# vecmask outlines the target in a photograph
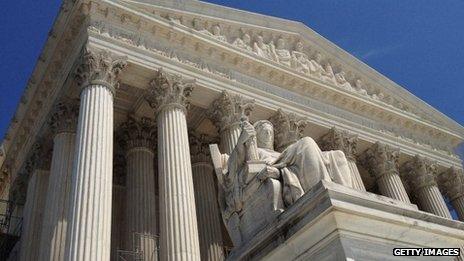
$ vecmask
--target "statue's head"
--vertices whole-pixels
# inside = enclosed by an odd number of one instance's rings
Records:
[[[221,33],[221,29],[219,25],[214,25],[212,28],[213,34],[216,35],[220,35]]]
[[[276,45],[278,49],[284,49],[285,47],[285,40],[283,38],[279,38],[277,41]]]
[[[244,43],[249,44],[251,42],[251,38],[249,34],[247,33],[245,33],[242,38],[242,39]]]
[[[302,52],[304,47],[302,42],[300,41],[298,41],[295,46],[295,50],[299,52]]]
[[[273,126],[271,122],[267,120],[260,120],[256,122],[253,125],[256,131],[257,145],[260,148],[262,148],[274,150],[274,130]]]
[[[200,20],[196,18],[193,21],[193,26],[195,30],[200,31],[204,29],[204,28]]]

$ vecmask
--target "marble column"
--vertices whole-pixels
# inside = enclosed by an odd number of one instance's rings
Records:
[[[243,96],[228,93],[227,91],[223,91],[220,97],[213,102],[207,112],[208,117],[210,118],[219,130],[220,138],[220,144],[222,153],[230,154],[232,152],[236,145],[241,132],[241,127],[240,125],[242,118],[247,120],[254,106],[254,100],[242,97]]]
[[[40,246],[40,238],[42,229],[44,209],[48,186],[50,161],[48,155],[44,156],[44,146],[35,143],[32,154],[26,164],[25,170],[26,174],[22,174],[22,177],[17,177],[20,181],[23,185],[27,185],[27,192],[23,215],[22,231],[21,238],[20,261],[35,261],[41,251]],[[27,178],[29,175],[29,180],[27,183]],[[21,182],[21,178],[26,182]],[[15,188],[13,192],[17,189]]]
[[[125,250],[126,239],[129,234],[126,230],[126,223],[125,219],[126,213],[126,180],[125,182],[126,174],[126,166],[125,153],[119,145],[121,142],[115,142],[113,166],[113,186],[112,205],[111,238],[111,260],[120,260],[118,254],[118,250]],[[118,135],[116,140],[119,140]]]
[[[121,125],[121,143],[126,152],[127,175],[126,180],[126,224],[129,235],[126,235],[127,242],[126,247],[130,247],[129,250],[136,250],[140,252],[143,259],[148,261],[157,260],[157,237],[156,225],[157,219],[155,210],[156,206],[155,189],[154,153],[156,138],[156,128],[154,122],[147,118],[137,119],[130,117],[128,121]]]
[[[225,259],[223,246],[222,235],[221,219],[217,197],[216,181],[209,151],[209,144],[213,143],[212,139],[203,134],[191,132],[189,136],[190,143],[192,167],[195,195],[196,208],[197,212],[199,236],[200,244],[201,260],[216,261]]]
[[[443,217],[451,219],[451,215],[439,190],[436,180],[438,175],[437,170],[437,166],[428,160],[417,154],[411,161],[405,163],[401,168],[402,175],[415,196],[418,202],[417,202],[421,210]]]
[[[464,174],[463,170],[455,167],[451,167],[446,171],[440,174],[438,179],[439,187],[444,195],[446,195],[450,200],[452,205],[456,211],[460,221],[464,221]]]
[[[75,148],[75,134],[77,126],[77,118],[79,109],[77,101],[65,99],[65,100],[57,104],[54,111],[51,116],[50,128],[54,134],[52,159],[50,173],[49,183],[47,191],[47,196],[41,240],[39,260],[45,261],[50,260],[56,261],[65,260],[64,255],[64,246],[66,239],[67,215],[71,183],[72,165]]]
[[[158,145],[158,165],[160,208],[160,260],[200,260],[200,254],[192,172],[186,120],[186,110],[188,106],[188,99],[195,83],[185,81],[181,76],[170,74],[160,69],[150,83],[146,99],[157,115]]]
[[[357,135],[353,135],[348,133],[349,132],[339,130],[333,127],[327,134],[322,137],[318,143],[323,151],[335,150],[339,150],[343,151],[347,159],[350,170],[351,170],[353,187],[354,188],[361,191],[366,191],[366,189],[363,182],[359,171],[357,167],[356,162],[357,144],[358,140]]]
[[[361,158],[364,163],[364,165],[371,175],[375,177],[381,194],[390,198],[409,203],[410,201],[404,186],[399,175],[399,167],[398,163],[399,155],[399,150],[392,149],[387,145],[378,142],[367,150]]]
[[[93,51],[87,50],[77,71],[76,78],[81,88],[79,117],[78,122],[75,155],[72,174],[70,204],[68,214],[69,221],[67,230],[65,254],[66,260],[110,260],[111,224],[113,147],[113,101],[117,84],[117,77],[126,65],[125,58],[113,58],[108,51]]]

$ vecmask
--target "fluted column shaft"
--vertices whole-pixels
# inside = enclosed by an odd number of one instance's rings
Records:
[[[105,85],[91,84],[82,90],[78,124],[77,130],[76,149],[72,178],[72,185],[69,216],[69,222],[65,255],[67,260],[110,260],[111,224],[112,188],[113,146],[113,94],[111,89]]]
[[[126,240],[130,238],[126,232],[126,227],[125,216],[127,211],[126,206],[126,190],[124,186],[114,184],[113,187],[112,203],[111,240],[111,260],[120,260],[118,256],[118,250],[124,249],[124,245]]]
[[[201,260],[215,261],[224,260],[224,252],[222,244],[222,234],[220,220],[220,215],[218,207],[217,195],[213,173],[213,168],[211,164],[207,162],[197,162],[192,165],[195,193],[195,198],[197,210],[198,223],[200,246],[201,256]]]
[[[408,203],[411,203],[403,183],[399,175],[399,149],[393,149],[386,145],[378,142],[367,150],[361,158],[361,160],[372,176],[376,177],[377,184],[382,195]]]
[[[52,159],[45,211],[43,227],[41,238],[41,247],[40,260],[46,261],[51,260],[56,261],[65,260],[64,255],[65,243],[66,239],[67,215],[71,184],[72,165],[75,148],[75,133],[67,132],[63,132],[55,135],[54,142]]]
[[[366,189],[363,182],[360,174],[356,164],[356,161],[348,158],[347,161],[348,161],[348,165],[350,169],[352,174],[353,188],[362,191],[366,191]]]
[[[240,136],[241,132],[241,128],[239,123],[236,123],[229,126],[220,132],[220,138],[221,136],[220,143],[223,152],[230,155],[230,154],[233,150],[237,144],[239,136]]]
[[[459,197],[458,197],[452,200],[451,199],[451,203],[456,211],[458,215],[459,220],[464,220],[464,195]]]
[[[35,261],[40,252],[40,237],[43,221],[43,216],[49,177],[49,171],[41,170],[35,170],[32,175],[28,183],[26,201],[24,211],[21,240],[20,261]]]
[[[157,259],[156,238],[156,225],[157,219],[155,211],[156,204],[154,175],[154,154],[152,149],[143,147],[136,147],[128,150],[126,155],[127,169],[127,200],[126,221],[130,235],[127,239],[135,239],[136,246],[131,247],[138,247],[143,254],[143,260],[151,261]]]
[[[438,175],[438,184],[441,192],[449,198],[452,204],[458,215],[459,220],[464,221],[464,171],[460,168],[451,167],[446,171]]]
[[[392,174],[388,173],[383,175],[379,178],[377,180],[377,184],[379,188],[380,193],[385,196],[398,200],[408,203],[410,203],[410,201],[406,191],[401,180],[400,176],[397,174]]]
[[[417,197],[419,201],[419,205],[421,209],[427,212],[435,214],[435,215],[451,219],[451,215],[441,194],[437,186],[436,185],[432,186],[425,186],[417,190]]]
[[[436,180],[438,177],[436,164],[426,158],[419,155],[416,155],[412,160],[404,164],[401,169],[401,173],[408,185],[416,196],[420,209],[422,210],[442,217],[451,219],[451,215],[440,191]]]
[[[158,158],[159,176],[160,196],[161,260],[200,260],[199,244],[194,193],[187,127],[185,111],[177,106],[168,106],[159,112],[157,119],[158,129]]]

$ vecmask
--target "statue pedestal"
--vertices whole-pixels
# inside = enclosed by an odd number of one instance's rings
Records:
[[[358,191],[330,182],[322,181],[258,233],[231,252],[227,260],[380,260],[399,260],[391,254],[394,247],[458,247],[464,245],[464,223],[451,220],[420,211],[414,205],[367,192]],[[453,260],[453,258],[431,257],[441,260]]]

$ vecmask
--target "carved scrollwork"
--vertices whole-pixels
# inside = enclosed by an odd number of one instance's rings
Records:
[[[195,85],[195,80],[185,80],[182,76],[165,72],[163,69],[159,69],[156,73],[154,79],[150,82],[147,94],[145,95],[145,99],[154,110],[159,111],[165,107],[171,105],[178,106],[185,110],[189,108],[189,100],[188,100]]]
[[[191,160],[192,164],[199,163],[210,163],[211,161],[210,151],[209,148],[209,144],[216,143],[218,141],[209,136],[205,134],[199,133],[194,131],[190,131],[189,134],[190,151],[191,155]]]
[[[78,100],[66,99],[56,104],[53,112],[50,118],[50,127],[53,133],[57,134],[63,132],[68,132],[75,133],[77,128],[77,121],[79,113],[79,104]]]
[[[424,187],[435,186],[437,185],[436,179],[437,175],[437,168],[436,164],[425,158],[417,154],[411,161],[407,162],[402,166],[400,171],[402,175],[404,181],[408,183],[411,189],[417,191]]]
[[[207,112],[207,115],[213,122],[220,131],[224,130],[230,127],[231,125],[240,123],[242,119],[247,119],[251,113],[254,107],[254,100],[239,95],[233,94],[223,91],[220,97],[213,102]]]
[[[129,117],[128,120],[121,125],[118,135],[119,143],[121,147],[126,150],[129,150],[133,148],[140,147],[146,148],[155,151],[157,138],[156,125],[151,119],[143,117],[139,121],[133,117]]]
[[[334,127],[325,135],[320,139],[318,143],[322,151],[326,151],[335,150],[340,150],[344,152],[345,156],[349,159],[354,161],[356,160],[358,136],[351,134],[346,131],[340,130]]]
[[[442,173],[438,176],[438,182],[440,189],[444,195],[448,197],[452,200],[456,199],[456,198],[464,196],[464,174],[463,170],[455,167],[451,167],[446,171]]]
[[[273,124],[275,131],[275,147],[277,151],[283,151],[287,147],[295,142],[299,140],[303,137],[303,132],[308,123],[307,119],[303,117],[300,117],[293,113],[287,113],[280,109],[276,110],[278,111],[268,120]]]
[[[105,50],[101,50],[101,51],[86,49],[83,55],[81,62],[78,67],[75,74],[75,78],[78,84],[82,88],[92,84],[100,84],[110,88],[113,94],[118,87],[118,77],[121,72],[127,65],[127,57],[117,56],[112,55],[111,53]]]
[[[399,175],[399,157],[400,153],[399,149],[394,149],[387,145],[378,142],[370,148],[359,158],[359,162],[361,162],[369,172],[371,176],[372,176],[378,179],[387,174],[394,175]]]

